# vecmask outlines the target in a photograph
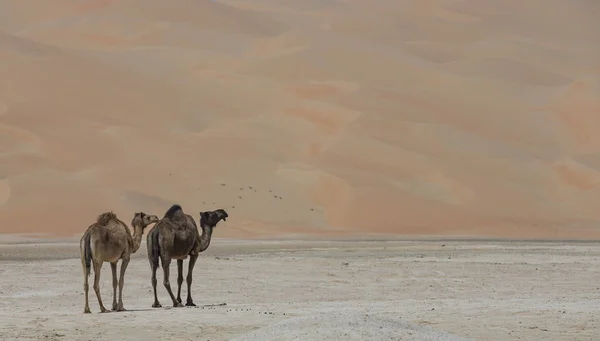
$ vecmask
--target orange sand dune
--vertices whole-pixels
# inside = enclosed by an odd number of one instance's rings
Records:
[[[0,233],[44,232],[53,235],[80,234],[103,211],[112,210],[128,222],[135,210],[160,215],[174,202],[197,217],[198,211],[225,208],[232,217],[218,233],[219,237],[345,237],[367,235],[449,235],[525,238],[599,238],[600,230],[600,27],[597,21],[600,7],[596,2],[547,0],[486,2],[471,0],[374,1],[188,0],[97,0],[0,1],[0,222]]]

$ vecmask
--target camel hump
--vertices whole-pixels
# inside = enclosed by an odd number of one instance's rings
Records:
[[[97,219],[97,223],[101,225],[106,225],[112,221],[116,221],[117,219],[117,217],[115,213],[111,212],[107,212],[100,214]]]
[[[182,215],[183,213],[183,211],[180,205],[176,204],[174,204],[167,210],[164,216],[164,218],[171,219],[176,218]]]

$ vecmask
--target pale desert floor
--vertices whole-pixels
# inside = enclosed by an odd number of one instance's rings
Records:
[[[594,340],[600,333],[600,244],[575,242],[411,241],[333,242],[317,241],[247,241],[215,240],[197,263],[192,293],[199,308],[173,308],[159,276],[159,298],[165,308],[151,309],[152,298],[145,244],[137,252],[127,271],[124,301],[128,312],[100,314],[94,293],[90,292],[91,314],[83,314],[82,272],[76,243],[72,241],[44,243],[16,243],[4,238],[0,248],[0,310],[0,334],[4,340],[156,340],[169,338],[179,340],[524,340]],[[105,263],[101,284],[102,295],[106,306],[111,307],[111,268]],[[171,284],[176,283],[176,275],[171,274]]]

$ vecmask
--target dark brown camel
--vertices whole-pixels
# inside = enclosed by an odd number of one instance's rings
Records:
[[[162,307],[158,300],[156,288],[157,284],[156,273],[160,260],[164,274],[164,279],[163,283],[173,302],[173,307],[182,307],[181,288],[183,281],[183,260],[190,256],[187,277],[187,297],[186,306],[196,306],[193,301],[191,295],[192,272],[199,253],[205,251],[210,244],[213,229],[221,219],[225,221],[229,214],[223,209],[212,211],[200,212],[200,225],[202,229],[202,235],[200,235],[196,224],[192,216],[183,212],[181,206],[173,205],[165,214],[163,218],[147,233],[147,243],[148,257],[152,272],[151,280],[154,294],[154,302],[152,307]],[[173,294],[169,279],[169,268],[172,259],[176,259],[178,268],[178,286],[177,299]]]

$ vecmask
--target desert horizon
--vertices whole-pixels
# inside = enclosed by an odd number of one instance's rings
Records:
[[[524,340],[597,341],[600,330],[600,284],[600,21],[600,1],[590,0],[479,1],[475,0],[53,0],[0,0],[0,300],[0,335],[2,340],[115,340],[306,341],[310,340],[503,341]],[[202,234],[184,213],[192,215]]]
[[[110,0],[0,1],[0,132],[0,234],[40,233],[51,238],[80,236],[101,212],[114,211],[124,222],[140,211],[161,216],[174,203],[198,219],[198,212],[225,208],[232,218],[215,233],[218,238],[278,239],[383,238],[439,237],[533,239],[600,239],[600,49],[597,19],[600,9],[596,2],[547,0],[486,2],[472,0],[374,1],[183,0],[171,3],[157,0]]]

